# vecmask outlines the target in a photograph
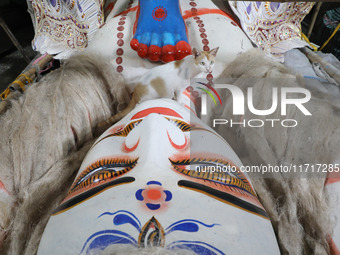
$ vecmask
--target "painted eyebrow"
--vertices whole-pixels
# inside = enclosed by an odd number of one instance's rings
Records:
[[[115,133],[107,135],[95,143],[91,148],[91,149],[97,145],[97,144],[106,139],[112,137],[125,137],[139,124],[143,121],[143,119],[141,120],[134,121],[129,124],[122,129],[124,130],[121,130]],[[188,132],[193,129],[192,128],[191,125],[185,122],[174,118],[164,117],[166,119],[184,132]]]
[[[115,133],[111,134],[108,135],[104,137],[98,141],[93,145],[91,149],[97,145],[99,143],[105,139],[112,137],[118,136],[121,137],[126,137],[139,123],[143,120],[137,120],[139,121],[134,121],[130,123],[121,130]]]

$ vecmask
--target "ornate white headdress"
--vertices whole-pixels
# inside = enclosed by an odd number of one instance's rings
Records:
[[[32,6],[34,14],[32,16],[35,32],[35,36],[32,45],[34,49],[42,53],[59,54],[58,58],[62,58],[67,57],[72,50],[80,50],[85,48],[92,37],[99,27],[104,21],[104,16],[102,12],[103,0],[85,0],[81,1],[75,0],[32,0]]]
[[[312,2],[287,2],[283,3],[273,2],[260,2],[238,1],[228,1],[231,7],[240,20],[242,27],[244,31],[252,41],[268,55],[279,61],[283,61],[283,54],[287,51],[291,49],[308,45],[301,37],[301,22],[311,9],[314,3]]]

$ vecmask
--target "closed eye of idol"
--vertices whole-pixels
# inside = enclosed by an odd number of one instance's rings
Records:
[[[70,190],[69,194],[79,191],[85,190],[90,188],[96,185],[102,184],[113,179],[122,175],[133,169],[136,164],[137,164],[138,158],[134,159],[119,159],[115,158],[113,159],[103,159],[99,160],[92,164],[83,171],[75,181]]]
[[[124,126],[118,126],[108,130],[108,134],[98,140],[92,147],[89,154],[92,154],[96,159],[80,168],[84,169],[78,175],[67,195],[67,196],[57,211],[66,209],[75,204],[75,202],[78,204],[85,200],[110,187],[124,183],[134,181],[134,177],[125,177],[138,163],[139,157],[129,155],[139,146],[139,137],[136,143],[130,147],[128,139],[130,133],[138,126],[142,123],[144,119],[139,119],[130,122]],[[173,127],[177,128],[183,132],[187,132],[190,131],[190,125],[183,121],[178,119],[161,116],[158,116]],[[109,154],[107,149],[103,150],[109,144],[114,141],[115,146],[110,145],[111,149]],[[115,138],[124,138],[120,140],[111,140]],[[98,158],[94,155],[101,155]]]
[[[219,184],[221,187],[228,188],[239,193],[248,195],[255,196],[255,192],[253,190],[250,186],[249,182],[244,174],[240,172],[238,168],[227,161],[215,158],[201,157],[191,157],[190,159],[186,159],[174,161],[170,159],[172,165],[176,171],[192,178],[203,180],[205,183],[209,182],[216,185]]]
[[[238,208],[262,217],[267,218],[268,216],[257,198],[255,192],[247,178],[237,167],[228,161],[217,157],[197,157],[190,155],[193,157],[173,160],[169,159],[175,171],[184,177],[177,183],[179,187],[192,190],[214,198],[220,201],[234,206]]]
[[[130,158],[114,158],[110,159],[107,158],[96,161],[83,170],[80,174],[76,179],[70,189],[66,198],[62,202],[59,207],[55,210],[54,214],[58,214],[75,206],[109,188],[119,185],[134,182],[135,178],[131,177],[123,177],[123,175],[127,173],[134,168],[137,164],[139,158],[128,159]]]

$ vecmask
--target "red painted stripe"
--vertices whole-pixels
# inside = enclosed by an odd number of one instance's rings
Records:
[[[124,148],[126,152],[131,152],[135,150],[138,146],[140,141],[140,139],[138,139],[137,143],[132,147],[131,148],[126,145],[124,141],[124,145],[125,144]]]
[[[176,117],[184,119],[183,118],[183,117],[173,110],[169,109],[170,108],[160,107],[154,107],[152,108],[146,109],[139,112],[132,117],[131,120],[136,119],[142,118],[147,116],[152,113],[157,113],[163,115]]]
[[[325,185],[332,184],[338,182],[340,182],[340,178],[327,178],[325,182]]]
[[[111,11],[114,7],[115,3],[111,3],[105,8],[104,12],[106,12]]]
[[[340,172],[328,172],[327,175],[327,177],[325,181],[324,185],[332,184],[338,182],[340,182]]]
[[[197,116],[196,112],[189,106],[187,105],[183,105],[194,114],[196,115],[194,116]]]
[[[2,182],[1,180],[0,182],[0,190],[2,190],[8,194],[9,194],[9,193]]]
[[[330,249],[330,251],[331,255],[340,255],[340,252],[338,248],[333,239],[332,237],[329,243]]]
[[[184,144],[180,145],[179,145],[174,142],[173,141],[171,138],[171,136],[170,136],[168,131],[167,130],[167,135],[170,142],[173,147],[178,150],[182,150],[186,147],[188,142],[186,137],[185,136],[185,140]]]

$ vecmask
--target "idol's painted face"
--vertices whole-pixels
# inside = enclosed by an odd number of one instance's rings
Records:
[[[171,100],[160,99],[142,103],[121,121],[109,129],[97,140],[88,153],[67,196],[52,216],[47,226],[39,248],[39,254],[47,254],[51,251],[61,254],[86,254],[95,249],[105,249],[108,245],[128,244],[138,247],[161,246],[167,249],[184,249],[193,251],[199,254],[219,254],[240,252],[255,253],[279,253],[272,227],[262,206],[258,200],[247,176],[240,172],[241,163],[228,144],[217,134],[194,116],[190,115],[190,111]]]

